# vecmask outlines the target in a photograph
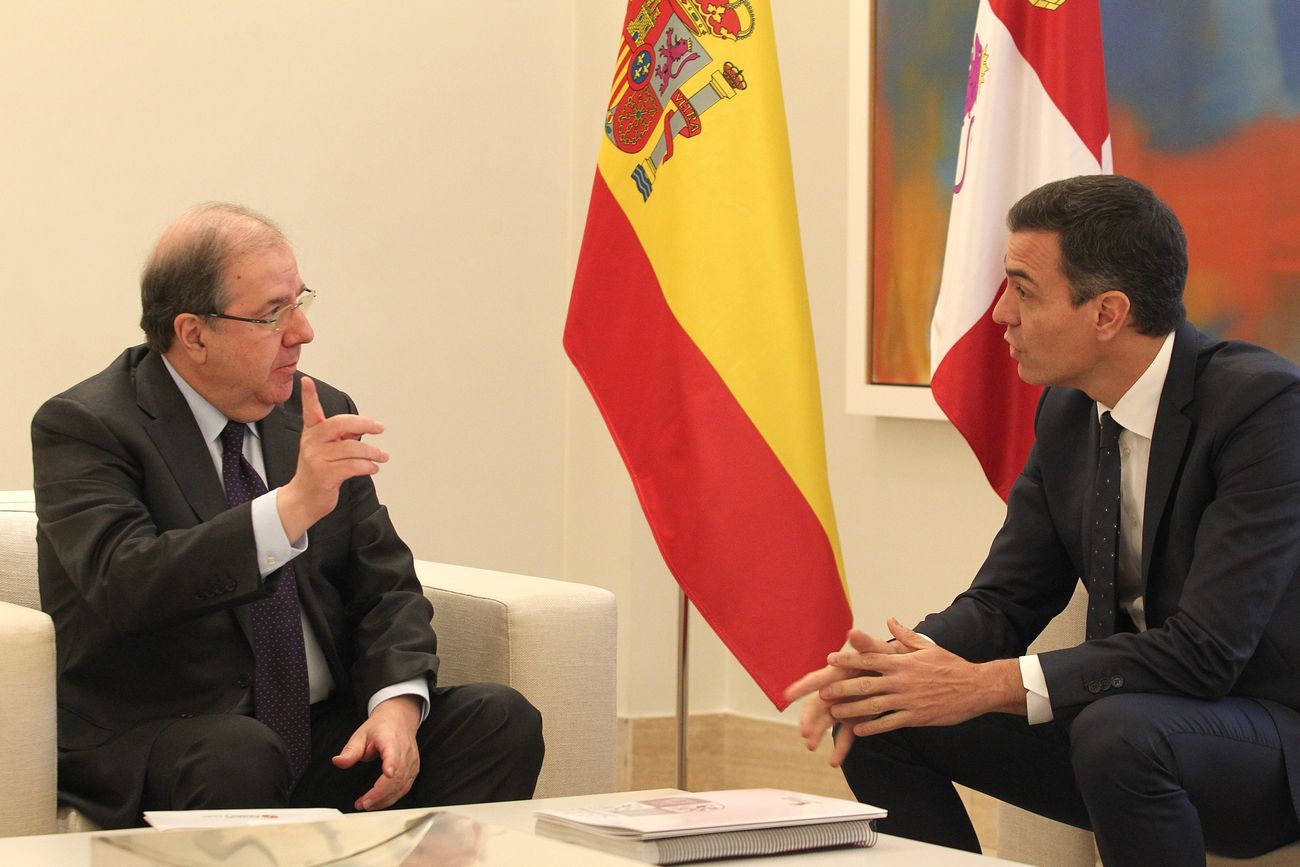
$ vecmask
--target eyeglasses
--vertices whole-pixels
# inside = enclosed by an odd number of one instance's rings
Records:
[[[237,316],[218,312],[211,312],[203,315],[210,317],[270,326],[270,331],[277,333],[281,330],[281,325],[291,320],[296,310],[306,314],[317,296],[317,292],[308,288],[304,287],[299,294],[296,303],[274,310],[269,318],[253,318]]]

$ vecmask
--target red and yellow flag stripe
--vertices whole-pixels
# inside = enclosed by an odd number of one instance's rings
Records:
[[[819,390],[772,24],[766,2],[752,0],[738,7],[700,0],[634,0],[629,7],[564,338],[566,349],[598,404],[624,459],[665,561],[689,598],[773,702],[784,707],[779,691],[842,644],[850,619],[840,549],[827,477]]]

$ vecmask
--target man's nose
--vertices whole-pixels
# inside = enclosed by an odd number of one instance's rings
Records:
[[[309,322],[308,315],[301,309],[296,309],[293,314],[293,319],[288,328],[284,330],[284,338],[286,345],[297,345],[309,343],[314,339],[314,330]]]
[[[993,308],[992,318],[995,323],[1003,326],[1016,325],[1017,314],[1014,295],[1007,283],[1003,282],[998,299]]]

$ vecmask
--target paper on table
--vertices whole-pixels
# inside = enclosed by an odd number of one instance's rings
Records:
[[[623,859],[487,824],[454,813],[405,810],[353,814],[324,821],[252,826],[119,832],[90,835],[91,867],[326,867],[514,867],[525,864],[608,867],[627,863]]]
[[[277,809],[263,808],[259,809],[148,811],[144,812],[144,819],[151,826],[162,830],[235,827],[239,826],[320,821],[338,818],[343,815],[339,810],[331,808],[295,808]]]

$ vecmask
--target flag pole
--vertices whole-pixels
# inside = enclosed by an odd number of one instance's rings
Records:
[[[687,744],[688,722],[688,627],[690,603],[680,585],[678,585],[679,606],[676,715],[677,731],[676,766],[676,788],[687,791]]]

